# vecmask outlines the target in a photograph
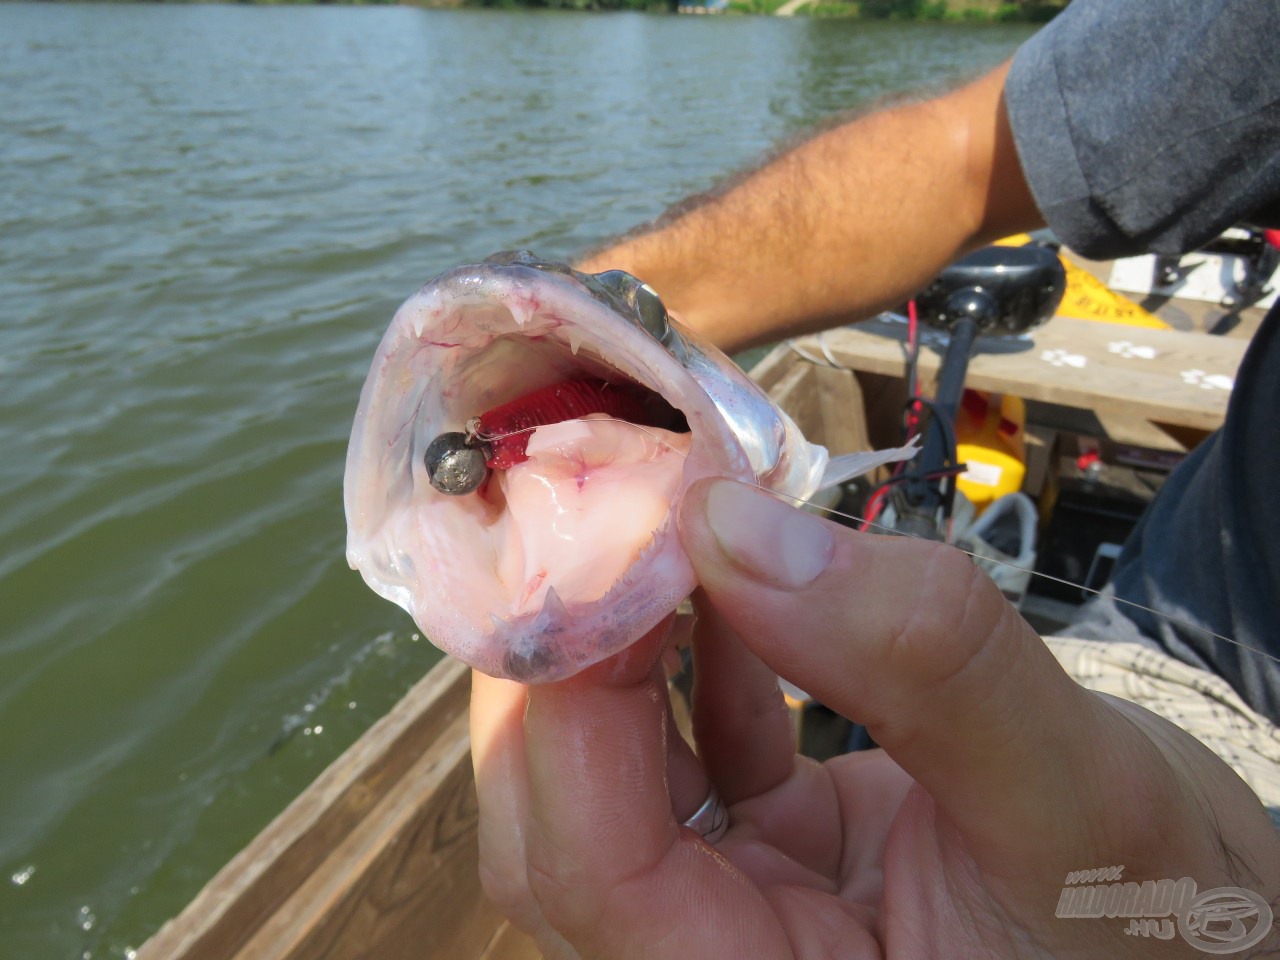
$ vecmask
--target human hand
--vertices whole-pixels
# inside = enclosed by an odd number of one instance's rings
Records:
[[[1097,696],[1071,682],[1036,635],[961,553],[935,544],[857,534],[800,513],[756,489],[727,481],[703,481],[688,491],[680,510],[681,536],[704,589],[695,638],[694,755],[674,732],[659,659],[668,624],[617,657],[564,682],[531,689],[477,675],[473,695],[473,746],[481,808],[482,877],[492,898],[551,958],[1040,957],[1203,956],[1185,941],[1123,936],[1126,921],[1054,917],[1067,872],[1123,864],[1125,880],[1194,878],[1200,888],[1242,885],[1274,903],[1280,891],[1280,841],[1256,797],[1217,757],[1176,727],[1130,704]],[[884,749],[842,756],[821,765],[798,756],[775,671],[868,729]],[[713,847],[681,824],[705,798],[712,782],[730,807],[730,832]]]

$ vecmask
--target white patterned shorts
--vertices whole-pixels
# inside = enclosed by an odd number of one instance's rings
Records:
[[[1049,637],[1044,640],[1069,675],[1086,688],[1131,701],[1167,719],[1209,747],[1249,785],[1267,807],[1275,824],[1280,828],[1280,729],[1247,705],[1223,679],[1140,644]]]

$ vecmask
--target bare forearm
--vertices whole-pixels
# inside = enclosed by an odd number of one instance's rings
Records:
[[[590,271],[623,268],[652,284],[682,319],[728,350],[865,316],[902,301],[962,252],[1005,233],[1036,226],[1040,220],[1020,173],[1004,119],[1003,68],[941,98],[868,115],[823,133],[757,171],[730,190],[650,231],[590,257],[579,266]]]

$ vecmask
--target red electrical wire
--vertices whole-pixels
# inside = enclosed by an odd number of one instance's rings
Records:
[[[917,376],[917,366],[919,347],[918,332],[918,311],[916,302],[914,297],[907,302],[909,372],[908,381],[909,401],[906,414],[905,426],[908,441],[918,431],[919,423],[919,390]]]

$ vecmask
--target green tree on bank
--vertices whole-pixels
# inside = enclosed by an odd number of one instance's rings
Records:
[[[817,0],[810,10],[800,10],[822,16],[846,16],[870,19],[920,20],[958,20],[1044,22],[1061,10],[1070,0]],[[581,10],[675,10],[680,5],[696,5],[706,0],[460,0],[465,6],[508,8],[520,7]],[[771,13],[785,0],[731,0],[730,10],[743,13]],[[459,0],[418,0],[429,5],[455,5]]]
[[[876,19],[925,19],[929,20],[962,19],[1030,22],[1046,22],[1064,7],[1069,0],[999,0],[995,3],[988,0],[915,0],[860,0],[856,4],[859,16]]]

